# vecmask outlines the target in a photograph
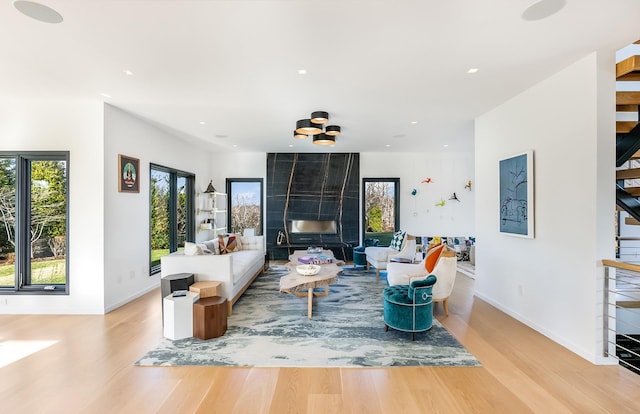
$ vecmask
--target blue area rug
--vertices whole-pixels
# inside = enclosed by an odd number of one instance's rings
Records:
[[[307,318],[307,298],[279,293],[279,279],[283,274],[283,266],[273,266],[258,277],[233,308],[233,315],[228,318],[228,329],[224,336],[208,340],[190,338],[173,341],[165,338],[152,350],[135,363],[141,366],[244,366],[267,367],[377,367],[400,366],[479,366],[479,362],[435,319],[431,330],[416,334],[415,341],[411,341],[411,334],[392,330],[385,332],[382,311],[383,306],[382,291],[386,285],[385,272],[381,272],[381,280],[376,284],[374,272],[346,267],[339,275],[339,283],[331,285],[329,297],[314,297],[312,319]]]

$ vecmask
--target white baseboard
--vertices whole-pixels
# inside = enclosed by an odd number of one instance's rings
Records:
[[[158,285],[148,287],[139,291],[134,293],[126,298],[116,303],[109,306],[105,307],[105,314],[110,312],[130,302],[159,287],[159,282]]]

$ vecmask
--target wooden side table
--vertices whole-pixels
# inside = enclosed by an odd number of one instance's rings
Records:
[[[193,304],[193,336],[203,340],[214,338],[224,335],[227,328],[227,299],[217,296],[201,298]]]
[[[222,283],[218,281],[199,281],[189,286],[189,291],[199,294],[201,298],[216,296],[220,296],[221,292],[221,287]]]

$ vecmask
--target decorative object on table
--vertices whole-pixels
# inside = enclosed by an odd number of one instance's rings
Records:
[[[334,262],[334,258],[326,255],[320,255],[316,256],[304,256],[300,257],[296,260],[301,263],[304,264],[314,264],[316,265],[329,264]]]
[[[428,184],[433,183],[433,182],[432,178],[428,177],[424,179],[420,182],[422,183],[426,183]]]
[[[296,269],[297,273],[306,276],[310,276],[318,274],[321,268],[319,265],[310,264],[306,264],[304,265],[300,265],[296,266]]]
[[[172,291],[172,296],[175,297],[183,297],[187,295],[187,290],[177,290],[173,292]]]
[[[529,150],[498,161],[499,165],[500,228],[499,232],[517,237],[534,238],[534,213],[533,208],[534,204],[533,159],[533,150]]]
[[[323,250],[322,247],[308,247],[307,249],[307,253],[308,255],[321,254]]]
[[[460,200],[457,196],[455,192],[453,192],[449,199],[450,200],[454,200],[460,202]]]
[[[122,192],[139,193],[139,159],[119,154],[118,157],[118,191]]]
[[[314,297],[314,319],[308,319],[303,305],[305,299],[281,294],[275,287],[281,277],[289,271],[286,267],[272,264],[269,270],[255,280],[236,304],[234,314],[229,316],[226,334],[214,340],[205,341],[195,338],[187,338],[177,341],[162,339],[134,364],[138,366],[228,366],[271,367],[352,367],[447,366],[480,366],[479,362],[434,318],[432,329],[416,334],[414,343],[407,333],[393,330],[384,333],[381,284],[372,283],[373,270],[343,268],[339,283],[331,285],[331,294],[327,297]]]
[[[469,190],[470,192],[472,189],[472,181],[470,180],[469,179],[467,183],[464,187],[464,188]]]
[[[441,197],[441,200],[439,202],[435,203],[435,206],[439,206],[441,207],[445,206],[446,202],[443,197],[442,199]]]

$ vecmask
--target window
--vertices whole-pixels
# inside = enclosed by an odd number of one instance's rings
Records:
[[[68,257],[66,249],[68,237],[68,182],[69,152],[0,152],[0,244],[0,293],[32,293],[63,294],[68,293]]]
[[[263,226],[262,211],[263,189],[263,180],[260,178],[229,178],[226,182],[227,191],[228,215],[229,230],[233,233],[242,233],[246,229],[254,229],[256,235],[261,235]]]
[[[195,228],[194,209],[194,175],[166,167],[151,164],[150,169],[150,262],[151,276],[161,271],[161,257],[170,253],[184,248],[185,241],[194,241]]]
[[[364,239],[370,238],[379,240],[379,246],[389,246],[394,232],[399,230],[400,226],[399,219],[399,178],[365,178],[363,181],[363,222]]]

